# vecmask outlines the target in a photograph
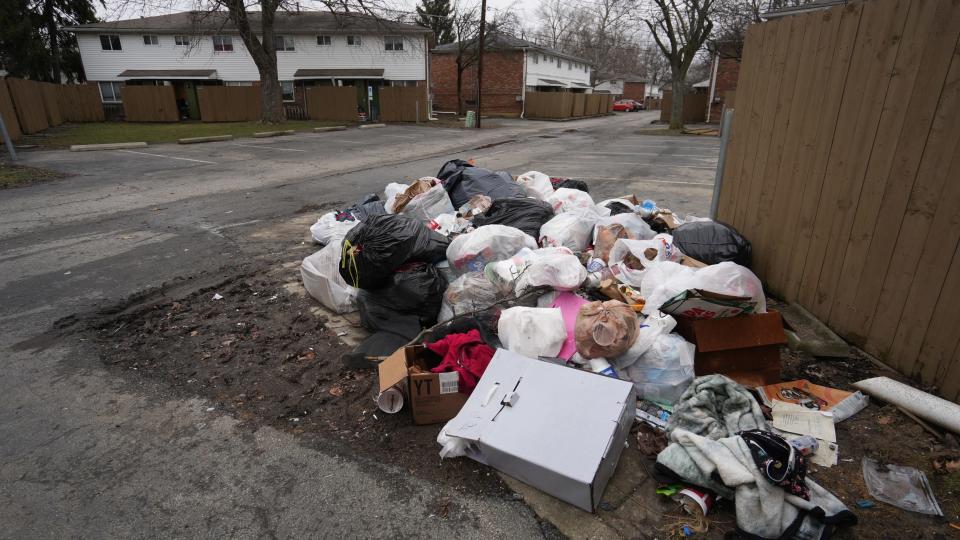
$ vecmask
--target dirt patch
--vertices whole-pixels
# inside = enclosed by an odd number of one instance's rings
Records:
[[[495,473],[469,460],[440,460],[436,436],[440,425],[414,426],[407,410],[393,416],[378,411],[373,401],[377,391],[377,371],[343,369],[339,356],[348,351],[311,298],[292,292],[291,282],[300,282],[298,268],[274,266],[270,269],[253,266],[213,286],[205,286],[189,294],[146,303],[143,297],[134,298],[134,305],[113,310],[114,314],[96,322],[96,338],[104,363],[130,377],[148,377],[168,383],[177,392],[205,397],[252,429],[267,425],[296,434],[307,444],[382,463],[400,466],[416,476],[435,480],[472,493],[503,495],[507,494]],[[455,506],[437,503],[436,513],[455,513]]]
[[[25,186],[67,177],[69,175],[48,169],[42,168],[19,165],[15,165],[0,162],[0,190]]]

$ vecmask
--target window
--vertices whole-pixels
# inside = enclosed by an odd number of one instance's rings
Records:
[[[331,36],[327,35],[317,35],[317,46],[332,46],[332,40]]]
[[[539,62],[539,56],[538,54],[534,54],[532,58],[533,58],[533,62],[534,64],[538,64]]]
[[[231,36],[212,36],[212,40],[214,51],[219,52],[233,52],[234,50]]]
[[[184,35],[175,35],[174,38],[176,46],[190,46],[190,40],[188,36]]]
[[[122,49],[119,35],[99,35],[102,50],[111,51],[109,50],[118,51],[122,50]]]
[[[289,36],[275,36],[275,46],[276,50],[281,52],[286,51],[295,51],[295,42],[293,37]]]
[[[122,101],[121,94],[122,83],[118,82],[98,82],[103,103],[118,103]]]
[[[144,45],[151,46],[159,46],[159,40],[157,35],[142,35]]]
[[[385,50],[388,51],[403,51],[403,40],[402,36],[384,36]]]
[[[572,63],[568,61],[567,64],[567,68],[569,70],[567,71],[572,70]]]
[[[290,102],[294,101],[294,81],[281,81],[282,93],[282,98],[284,102]]]
[[[361,36],[348,35],[346,38],[348,47],[349,46],[361,46]]]
[[[562,59],[558,58],[557,59],[557,66],[558,68],[562,68]]]

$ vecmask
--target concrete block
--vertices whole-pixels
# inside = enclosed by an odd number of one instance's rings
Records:
[[[317,133],[328,132],[339,131],[343,131],[348,128],[345,126],[332,126],[328,127],[319,127],[313,128],[313,132]]]
[[[252,135],[255,138],[263,138],[294,134],[296,132],[293,130],[283,130],[281,131],[275,131],[257,132]]]
[[[211,142],[226,141],[232,140],[234,138],[233,135],[223,135],[219,136],[211,136],[201,137],[183,138],[178,140],[178,144],[191,144]]]
[[[71,145],[70,150],[74,152],[86,151],[107,150],[138,148],[148,147],[146,142],[128,142],[126,143],[113,143],[95,144],[75,145]]]
[[[370,124],[362,125],[358,126],[362,129],[371,128],[381,128],[386,127],[386,124],[380,123],[378,124]]]

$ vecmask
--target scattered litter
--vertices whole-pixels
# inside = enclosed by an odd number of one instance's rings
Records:
[[[909,511],[938,516],[944,516],[938,504],[925,474],[915,468],[892,465],[882,465],[872,459],[864,457],[862,461],[862,468],[865,482],[870,493],[876,499]]]
[[[65,274],[63,275],[71,275],[72,271],[67,271],[63,273]]]
[[[212,300],[220,300],[224,298],[221,294],[217,293],[216,293],[212,296]]]
[[[339,337],[342,337],[348,335],[348,332],[344,331],[340,332],[339,331],[336,335]]]
[[[874,502],[869,500],[859,500],[855,503],[859,508],[864,509],[874,508],[876,506]]]

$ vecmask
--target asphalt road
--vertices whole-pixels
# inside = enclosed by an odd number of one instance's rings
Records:
[[[717,139],[642,135],[654,113],[636,113],[564,123],[504,121],[501,128],[478,131],[409,126],[225,142],[191,146],[156,145],[134,151],[76,153],[56,151],[22,153],[23,162],[73,174],[68,179],[0,192],[0,346],[5,352],[0,368],[0,531],[0,538],[125,537],[322,537],[343,534],[368,537],[538,537],[542,531],[533,513],[520,502],[455,493],[462,512],[457,520],[430,517],[424,506],[450,489],[408,475],[396,464],[379,464],[301,447],[294,437],[265,427],[252,434],[199,399],[181,399],[147,380],[132,383],[106,372],[84,342],[35,340],[59,319],[104,306],[177,277],[215,271],[225,264],[271,251],[281,253],[284,242],[300,243],[308,231],[283,239],[276,235],[300,210],[348,203],[389,183],[434,174],[447,158],[476,158],[479,165],[520,173],[530,170],[587,179],[596,200],[632,192],[678,211],[705,215],[709,206],[718,146]],[[33,338],[32,348],[14,347]]]

